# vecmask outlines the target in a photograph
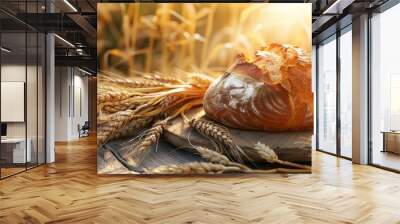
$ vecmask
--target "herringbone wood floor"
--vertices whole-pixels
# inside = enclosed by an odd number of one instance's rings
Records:
[[[366,166],[353,165],[348,161],[317,152],[313,154],[313,174],[233,176],[223,177],[170,177],[96,176],[96,148],[94,139],[90,138],[68,144],[57,144],[57,163],[43,166],[19,175],[0,181],[0,223],[184,223],[371,223],[375,224],[400,223],[400,175]]]

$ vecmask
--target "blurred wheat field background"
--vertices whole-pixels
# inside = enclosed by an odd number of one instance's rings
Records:
[[[158,72],[179,77],[184,76],[184,72],[199,72],[217,76],[229,67],[237,53],[253,53],[256,49],[271,43],[290,44],[311,52],[311,8],[309,4],[267,4],[253,3],[249,4],[233,3],[163,3],[138,3],[132,4],[116,3],[98,4],[98,56],[101,70],[115,71],[129,77],[142,72],[151,73]]]

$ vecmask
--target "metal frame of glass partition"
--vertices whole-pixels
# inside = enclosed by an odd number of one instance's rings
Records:
[[[336,66],[336,153],[329,152],[325,150],[320,148],[319,139],[319,120],[320,122],[319,115],[319,93],[320,89],[319,84],[319,67],[320,65],[318,49],[319,51],[319,44],[316,45],[316,61],[315,59],[316,67],[316,107],[315,111],[316,121],[317,124],[315,125],[316,129],[316,150],[325,153],[343,158],[348,160],[352,160],[352,158],[345,156],[341,154],[341,133],[340,102],[341,104],[340,97],[340,86],[341,70],[340,59],[341,61],[340,54],[340,37],[345,33],[350,31],[351,23],[340,29],[337,29],[336,33],[333,34],[320,41],[320,43],[329,40],[330,41],[336,41],[336,62],[335,60]],[[333,36],[335,36],[334,39],[330,40]]]
[[[25,28],[22,30],[15,31],[15,33],[20,33],[24,36],[25,40],[24,52],[25,50],[25,65],[24,103],[25,141],[25,168],[21,167],[21,171],[14,172],[8,175],[4,175],[2,166],[0,166],[0,180],[7,178],[26,171],[37,167],[46,163],[47,159],[47,155],[46,151],[47,147],[47,140],[46,142],[47,132],[46,128],[47,124],[46,103],[47,89],[47,80],[46,82],[47,74],[47,44],[46,33],[32,27],[15,17],[0,6],[0,12],[8,15],[12,19],[20,23]],[[28,155],[27,151],[28,145],[28,113],[27,102],[28,66],[31,62],[36,67],[35,71],[31,73],[36,75],[35,79],[36,83],[35,89],[36,95],[36,121],[32,121],[34,126],[32,130],[36,129],[36,136],[32,136],[36,142],[36,161],[28,164]],[[36,46],[34,52],[36,56],[36,60],[28,63],[29,58],[28,57],[28,35],[32,34],[32,37],[37,39],[36,40],[32,39]],[[28,2],[31,3],[36,4],[36,12],[39,12],[39,3],[46,2],[37,0],[31,1],[33,0],[19,1],[25,4],[25,17],[27,14],[27,8]],[[0,81],[2,81],[2,68],[4,60],[3,59],[4,55],[0,52]],[[1,29],[2,24],[0,22],[0,46],[3,46],[2,39],[4,33],[11,33]],[[41,65],[41,92],[39,96],[39,67]],[[41,101],[42,113],[39,113],[39,100]],[[39,120],[41,123],[42,132],[39,132]],[[1,159],[2,147],[0,143],[0,157]],[[42,138],[41,143],[39,140],[39,134]],[[40,65],[39,57],[43,61]],[[41,50],[39,41],[41,41],[42,48]],[[42,152],[40,160],[39,157],[41,151]],[[1,122],[1,114],[0,116],[0,124]],[[2,109],[0,104],[0,111]],[[0,92],[0,98],[1,96],[1,90]],[[47,11],[47,6],[45,10]]]
[[[400,170],[395,169],[374,163],[373,160],[373,148],[372,117],[372,95],[373,91],[372,84],[372,53],[373,55],[372,48],[372,23],[373,13],[382,13],[400,3],[400,0],[388,0],[383,4],[376,8],[368,11],[368,30],[367,34],[368,42],[368,53],[367,57],[368,65],[367,73],[368,85],[368,126],[368,165],[370,165],[382,169],[397,173],[400,173]]]

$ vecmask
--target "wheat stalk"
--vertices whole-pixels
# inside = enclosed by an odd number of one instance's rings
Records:
[[[124,94],[133,94],[131,95],[141,94],[135,91],[132,91],[132,89],[128,87],[121,86],[110,84],[112,85],[110,85],[106,83],[102,83],[98,82],[97,88],[97,92],[98,96],[100,95],[107,94],[111,94],[120,93],[121,95]]]
[[[182,96],[178,94],[169,94],[171,95],[167,95],[161,103],[160,106],[163,108],[167,108],[171,106],[175,102],[182,98]]]
[[[107,102],[120,101],[128,98],[136,94],[130,94],[124,91],[98,91],[97,100],[97,104],[99,104]]]
[[[257,174],[282,174],[299,173],[310,173],[310,169],[297,169],[279,168],[273,168],[275,169],[263,170],[254,170],[254,169],[250,172]]]
[[[123,149],[124,153],[124,156],[130,164],[131,165],[135,167],[139,167],[145,156],[148,152],[151,145],[157,142],[164,130],[167,123],[167,119],[164,119],[166,120],[156,122],[149,130],[147,130],[145,135],[139,141],[134,144],[129,145]]]
[[[126,137],[131,135],[141,129],[145,127],[151,123],[153,119],[152,117],[142,117],[144,118],[140,118],[132,120],[131,122],[124,127],[118,130],[115,134],[115,138],[117,138]]]
[[[139,105],[135,103],[130,104],[122,103],[121,104],[107,105],[103,105],[103,107],[98,109],[101,111],[109,114],[118,112],[130,109],[134,109]]]
[[[212,163],[220,164],[226,166],[239,167],[241,170],[246,171],[251,171],[251,169],[244,165],[239,163],[233,162],[226,157],[226,156],[222,154],[207,148],[199,146],[194,146],[195,150],[199,153],[201,157]]]
[[[196,86],[202,88],[208,88],[208,86],[212,83],[214,79],[211,77],[205,74],[197,73],[189,73],[188,78],[188,83]]]
[[[132,88],[137,88],[156,87],[160,87],[165,86],[165,83],[160,82],[156,81],[144,80],[136,80],[125,78],[118,76],[114,75],[113,77],[109,76],[100,76],[97,81],[103,84],[113,84],[118,86],[122,86]]]
[[[118,105],[116,108],[106,107],[105,111],[114,112],[114,113],[106,115],[101,114],[98,118],[98,143],[102,144],[116,137],[116,132],[134,119],[141,117],[158,117],[161,115],[167,115],[176,116],[180,113],[186,111],[192,107],[202,103],[201,98],[204,94],[205,89],[199,89],[189,85],[190,86],[181,86],[173,88],[169,90],[157,91],[145,94],[142,96],[135,97],[118,102],[110,102],[97,106],[100,107],[106,105]],[[182,93],[182,98],[178,97],[174,99],[173,94],[179,94]],[[162,103],[167,103],[171,105],[165,105]]]
[[[217,151],[224,154],[238,162],[243,162],[243,156],[248,157],[244,151],[240,147],[234,143],[230,133],[228,129],[219,125],[215,124],[214,122],[208,121],[204,119],[193,119],[189,121],[189,125],[197,131],[202,134],[210,138],[217,146]]]
[[[259,142],[255,144],[254,148],[259,156],[264,159],[269,163],[277,163],[283,165],[301,169],[309,170],[312,169],[308,166],[303,165],[286,161],[280,160],[274,150],[262,143]]]
[[[173,77],[169,77],[164,75],[154,74],[142,74],[141,76],[146,79],[150,80],[154,80],[159,82],[162,83],[179,84],[184,84],[184,80],[183,82],[181,79]]]
[[[103,121],[98,123],[97,137],[97,141],[99,145],[103,144],[112,139],[115,138],[115,133],[120,129],[133,120],[137,115],[139,111],[150,106],[149,104],[144,104],[134,109],[136,110],[131,110],[121,111],[110,115],[105,118],[99,119],[98,117],[98,120]]]
[[[98,111],[100,111],[108,113],[114,113],[130,109],[134,109],[138,106],[140,105],[137,98],[133,97],[132,98],[128,98],[123,100],[117,101],[112,101],[105,103],[102,104],[98,106]]]
[[[148,174],[219,174],[231,172],[241,172],[241,169],[238,167],[230,167],[219,164],[200,162],[191,162],[193,163],[188,163],[176,165],[172,165],[160,166],[150,170],[146,170],[145,173]]]
[[[153,87],[153,86],[132,87],[121,85],[110,83],[98,83],[98,94],[101,94],[107,92],[120,92],[118,91],[124,92],[133,96],[138,96],[143,95],[147,93],[151,93],[165,90],[180,87],[175,85],[169,85],[157,86]]]

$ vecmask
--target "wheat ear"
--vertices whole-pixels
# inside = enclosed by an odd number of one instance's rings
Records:
[[[139,111],[145,108],[149,107],[149,105],[147,104],[142,104],[142,105],[138,107],[134,110],[131,110],[121,111],[110,115],[105,118],[97,119],[102,121],[100,125],[98,125],[97,136],[97,141],[99,145],[103,144],[112,139],[115,138],[115,133],[126,125],[134,119],[138,112]]]
[[[259,142],[255,144],[254,148],[259,156],[267,161],[267,162],[272,163],[276,163],[287,166],[296,168],[309,170],[312,169],[308,166],[303,165],[286,161],[280,160],[274,150],[262,143]]]
[[[97,104],[101,104],[102,103],[119,101],[127,99],[136,94],[130,93],[128,93],[124,91],[112,91],[109,90],[105,91],[99,91],[98,93],[97,100]]]
[[[164,130],[167,123],[167,122],[168,121],[164,120],[163,121],[159,121],[154,124],[139,141],[134,144],[129,145],[122,150],[125,151],[124,156],[131,165],[135,167],[139,167],[144,158],[147,154],[151,145],[157,142]]]
[[[212,163],[220,164],[226,166],[239,167],[241,170],[246,171],[251,171],[251,169],[244,165],[239,163],[233,162],[226,157],[226,156],[222,154],[207,148],[199,146],[194,146],[195,150],[199,153],[201,157],[208,161]]]
[[[219,174],[233,172],[241,172],[241,169],[238,167],[230,167],[219,164],[200,162],[191,162],[193,163],[188,163],[176,165],[172,165],[160,166],[150,170],[146,170],[145,173],[148,174]]]
[[[197,73],[190,73],[188,76],[188,83],[189,83],[195,86],[202,88],[206,88],[215,80],[210,76],[205,74]]]
[[[115,134],[115,138],[127,137],[128,136],[132,135],[133,133],[137,133],[137,131],[145,127],[150,124],[153,120],[153,117],[145,117],[141,118],[138,118],[133,120],[124,127],[118,130],[117,131]]]
[[[99,82],[103,83],[103,85],[106,84],[112,84],[116,85],[121,86],[132,88],[137,88],[156,87],[160,87],[165,85],[164,83],[156,81],[144,80],[134,80],[126,78],[120,77],[103,77],[99,78]]]
[[[101,104],[98,107],[98,111],[100,111],[108,113],[114,113],[130,109],[134,109],[140,105],[137,101],[138,99],[134,97],[133,97],[118,101],[112,101]]]
[[[166,76],[165,75],[153,74],[143,74],[142,77],[149,80],[153,80],[157,81],[161,83],[179,84],[185,84],[183,83],[185,82],[178,78]]]
[[[208,121],[204,119],[193,119],[189,121],[189,125],[197,131],[202,134],[208,137],[215,143],[217,147],[217,151],[224,154],[238,162],[243,162],[243,156],[248,157],[244,151],[237,145],[233,141],[230,133],[228,129],[219,125],[215,124],[214,122]]]

